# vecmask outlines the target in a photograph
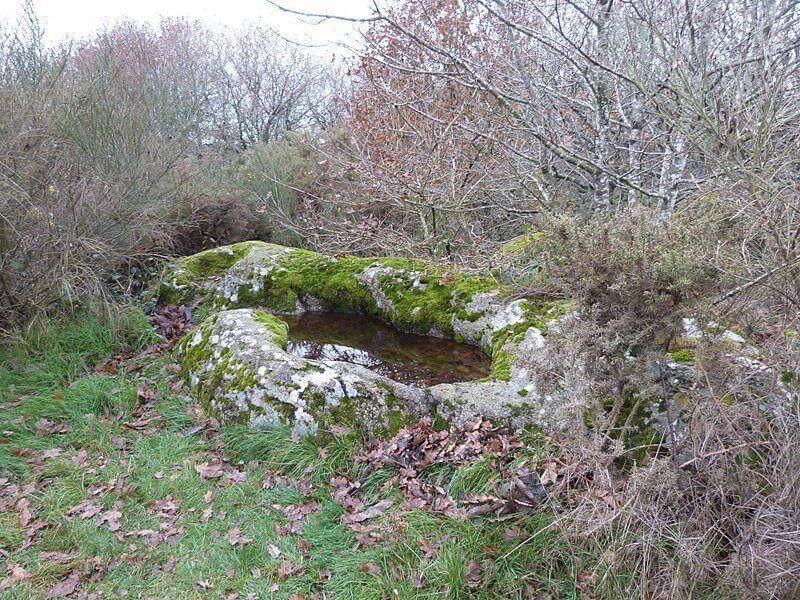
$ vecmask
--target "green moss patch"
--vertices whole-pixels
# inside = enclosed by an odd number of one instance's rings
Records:
[[[285,349],[288,340],[288,334],[289,328],[287,323],[273,315],[260,310],[254,310],[252,314],[254,319],[263,325],[268,329],[274,343]]]
[[[179,261],[179,266],[188,271],[193,278],[203,278],[218,274],[227,269],[247,255],[253,247],[259,246],[259,242],[248,241],[204,251],[184,258]]]
[[[687,348],[681,348],[670,353],[670,355],[676,362],[689,363],[694,361],[694,357],[691,351]]]

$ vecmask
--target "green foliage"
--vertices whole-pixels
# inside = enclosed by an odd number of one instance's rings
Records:
[[[690,349],[686,348],[681,348],[670,352],[670,356],[676,361],[679,362],[688,363],[693,362],[694,356]]]
[[[665,317],[673,320],[692,311],[697,300],[716,293],[720,288],[719,274],[704,260],[706,251],[702,243],[704,236],[713,235],[714,224],[695,215],[666,219],[655,209],[633,207],[609,220],[600,216],[587,218],[563,216],[546,221],[547,233],[539,241],[539,250],[547,275],[561,293],[580,303],[582,309],[590,311],[601,326],[613,321],[618,327],[626,318],[631,320],[629,327],[641,329],[652,336],[656,335],[650,328],[662,326]]]
[[[26,393],[32,389],[52,388],[83,371],[93,364],[115,352],[127,347],[134,351],[156,341],[158,337],[145,315],[139,309],[120,306],[114,314],[106,314],[87,311],[71,316],[64,316],[54,323],[41,324],[17,337],[0,341],[0,393],[11,390],[10,385],[19,393]]]
[[[192,277],[203,278],[220,274],[246,255],[255,244],[252,242],[241,242],[222,248],[216,248],[197,253],[181,259],[181,266],[189,271]]]
[[[268,142],[258,142],[225,167],[220,175],[228,182],[234,192],[255,211],[262,214],[266,231],[266,239],[281,244],[299,246],[305,242],[291,228],[285,227],[285,223],[296,223],[301,220],[304,209],[302,203],[305,197],[304,191],[310,191],[321,176],[320,170],[323,157],[315,151],[309,141],[301,134],[290,132],[282,138]]]

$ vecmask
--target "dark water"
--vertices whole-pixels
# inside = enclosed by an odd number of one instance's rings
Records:
[[[298,317],[283,317],[290,325],[288,351],[297,356],[314,360],[344,361],[361,365],[399,382],[411,385],[428,386],[444,383],[472,380],[488,376],[490,371],[490,359],[478,348],[432,337],[400,332],[376,318],[359,315],[324,313],[307,313]]]

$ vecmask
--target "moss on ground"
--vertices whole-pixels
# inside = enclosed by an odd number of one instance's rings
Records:
[[[346,397],[341,398],[335,407],[326,401],[322,393],[305,390],[303,394],[304,399],[308,408],[307,411],[314,416],[322,432],[326,431],[332,426],[336,426],[343,427],[355,430],[359,429],[361,425],[358,418],[355,405],[358,400]]]
[[[194,297],[198,290],[198,284],[209,277],[218,275],[235,264],[250,252],[254,246],[258,246],[262,242],[248,241],[212,249],[179,259],[173,266],[166,271],[158,288],[158,301],[165,304],[173,304],[186,303]]]
[[[256,378],[251,369],[235,360],[231,356],[230,350],[210,343],[210,339],[217,316],[211,316],[200,324],[197,328],[182,339],[178,345],[181,369],[186,378],[195,373],[202,380],[192,387],[192,392],[208,412],[216,412],[211,403],[223,404],[228,400],[231,404],[231,409],[235,409],[234,402],[227,396],[253,387],[256,383]],[[221,411],[226,412],[223,405]]]
[[[690,349],[686,348],[680,348],[680,349],[670,352],[670,356],[677,362],[688,363],[693,362],[694,356]]]

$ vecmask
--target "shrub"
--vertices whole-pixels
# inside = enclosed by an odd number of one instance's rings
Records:
[[[543,220],[532,260],[541,265],[539,284],[565,293],[575,312],[548,336],[550,352],[537,369],[543,391],[565,393],[586,411],[576,415],[576,426],[560,439],[569,474],[562,483],[571,493],[560,496],[565,538],[605,554],[597,570],[623,565],[640,576],[610,591],[618,596],[689,598],[710,596],[789,597],[796,588],[800,558],[796,525],[800,494],[794,481],[799,467],[793,448],[798,444],[798,388],[779,374],[798,365],[798,354],[790,348],[789,335],[761,339],[758,360],[745,357],[747,350],[724,334],[732,319],[717,310],[719,300],[737,279],[713,267],[720,257],[736,228],[696,213],[675,214],[667,218],[652,209],[634,208],[609,218],[561,217]],[[707,332],[687,352],[684,322],[690,316]],[[651,428],[648,418],[653,405],[661,415],[660,425]],[[672,353],[688,362],[669,368]]]
[[[302,63],[299,52],[284,54],[260,51],[251,64],[238,64],[237,82],[226,81],[228,58],[246,59],[232,51],[226,41],[193,23],[165,20],[157,29],[123,22],[76,46],[47,49],[36,17],[30,14],[26,26],[0,35],[0,324],[18,324],[44,314],[53,305],[78,306],[88,298],[108,296],[108,278],[121,283],[133,271],[146,272],[154,257],[199,250],[227,242],[269,237],[285,242],[299,242],[292,224],[300,198],[295,191],[304,173],[313,173],[316,158],[292,137],[248,150],[245,141],[232,134],[249,118],[259,119],[260,95],[279,94],[282,86],[303,85],[292,100],[269,97],[278,112],[291,109],[294,116],[272,123],[270,137],[281,135],[286,127],[314,124],[314,118],[302,119],[308,101],[321,110],[328,88],[317,89],[323,69],[318,65],[311,77],[311,58]],[[237,95],[245,93],[254,105],[247,115],[237,113]],[[291,74],[281,72],[280,61],[288,57],[295,61]],[[247,34],[247,43],[268,46],[256,31]],[[249,68],[268,68],[268,73],[250,73]]]
[[[0,321],[20,321],[41,313],[52,301],[75,305],[104,293],[103,281],[121,262],[169,248],[174,229],[195,220],[199,199],[184,168],[189,142],[169,133],[185,125],[178,120],[166,121],[169,88],[178,84],[160,77],[153,82],[142,58],[122,60],[114,53],[123,45],[120,40],[104,37],[72,54],[66,50],[46,51],[34,20],[25,35],[8,36],[0,52],[0,105],[3,113],[0,140]],[[123,65],[128,69],[142,68],[135,74],[142,86],[130,80],[135,75],[119,68]]]

